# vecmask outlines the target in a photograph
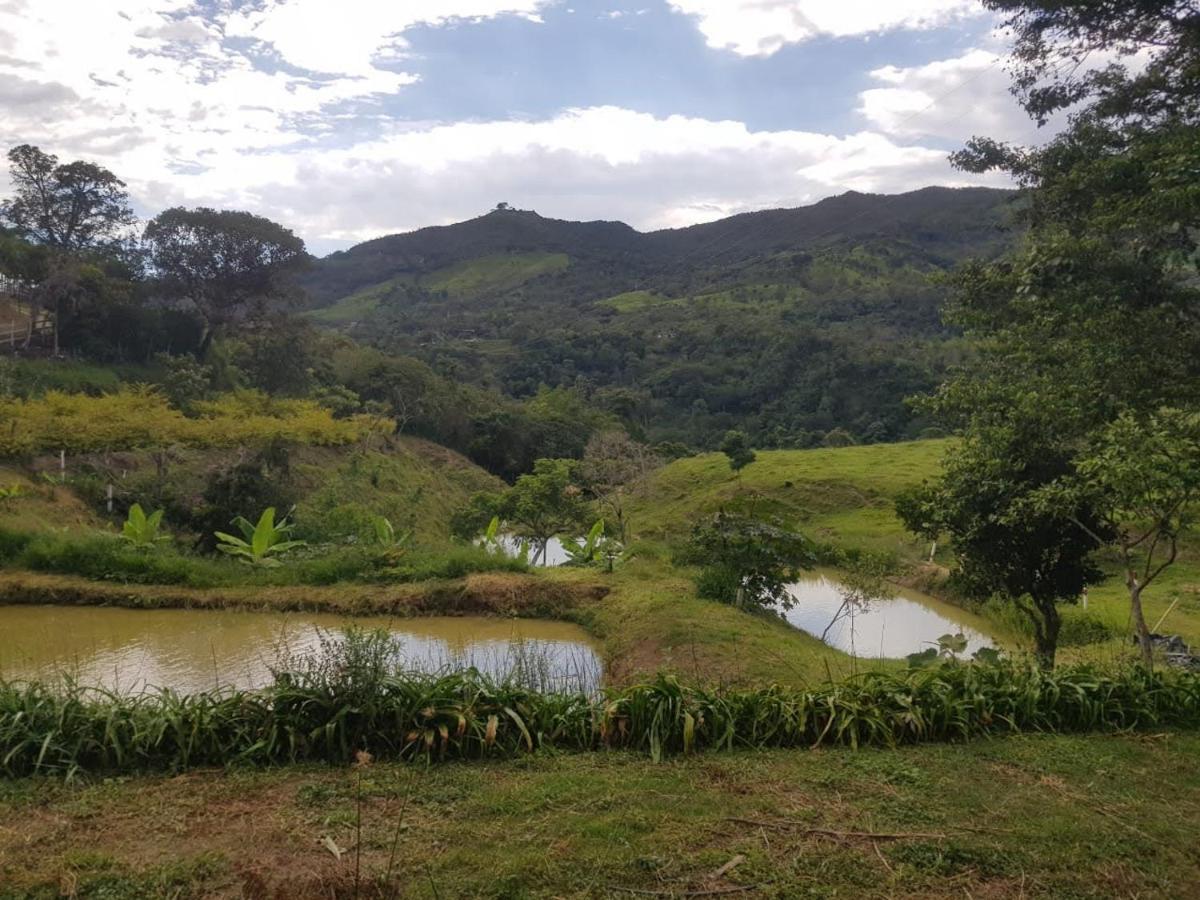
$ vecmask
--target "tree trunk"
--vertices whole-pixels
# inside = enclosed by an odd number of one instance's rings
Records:
[[[197,359],[201,362],[206,360],[210,347],[214,337],[214,329],[205,321],[202,327],[201,338],[197,352]]]
[[[1054,669],[1058,639],[1061,628],[1061,617],[1057,604],[1053,599],[1039,601],[1038,605],[1042,620],[1042,627],[1037,630],[1035,653],[1039,666],[1048,671]]]
[[[1149,669],[1153,669],[1153,648],[1148,627],[1145,620],[1141,599],[1142,586],[1133,574],[1129,573],[1127,577],[1127,584],[1130,594],[1131,615],[1134,622],[1136,635],[1143,664]]]

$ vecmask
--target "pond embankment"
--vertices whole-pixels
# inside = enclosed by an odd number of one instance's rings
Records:
[[[205,588],[101,582],[65,575],[7,571],[0,573],[0,604],[48,604],[145,608],[226,609],[326,613],[354,616],[494,615],[539,618],[569,618],[577,608],[602,599],[609,591],[604,584],[584,581],[551,580],[531,574],[499,573],[477,573],[459,579],[405,584],[369,583],[341,583],[330,586],[257,586]]]

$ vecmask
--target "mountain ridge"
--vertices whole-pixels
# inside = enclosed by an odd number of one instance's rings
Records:
[[[1016,191],[994,188],[929,186],[897,194],[873,194],[851,191],[802,206],[751,211],[681,228],[640,231],[619,220],[578,221],[546,217],[532,210],[498,208],[471,219],[377,237],[319,259],[303,283],[318,305],[326,305],[361,288],[401,275],[429,272],[472,258],[499,253],[552,252],[625,261],[637,267],[678,264],[682,257],[710,250],[713,262],[735,262],[754,253],[782,251],[832,239],[867,240],[876,237],[897,237],[895,226],[907,224],[915,229],[931,216],[993,209],[1016,196]],[[979,228],[969,230],[958,243],[979,244]]]

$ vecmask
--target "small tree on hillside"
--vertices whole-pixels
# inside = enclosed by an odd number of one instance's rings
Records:
[[[661,465],[661,459],[649,448],[631,439],[625,431],[611,430],[598,433],[590,438],[578,468],[579,476],[587,491],[596,499],[606,520],[615,527],[620,542],[628,541],[628,521],[626,513],[626,499],[644,482],[648,475]]]
[[[727,456],[731,470],[739,474],[741,469],[755,461],[756,455],[750,446],[749,439],[745,432],[738,430],[731,430],[726,433],[718,449]]]
[[[1167,409],[1141,420],[1130,414],[1124,414],[1101,433],[1097,441],[1078,461],[1078,477],[1044,491],[1045,505],[1054,507],[1075,506],[1085,502],[1097,508],[1104,526],[1098,530],[1095,522],[1072,517],[1083,535],[1097,542],[1111,545],[1117,550],[1130,600],[1130,609],[1143,662],[1149,667],[1153,661],[1151,636],[1143,610],[1143,591],[1177,560],[1180,536],[1193,525],[1200,512],[1200,414]]]
[[[1043,502],[1041,492],[1072,472],[1067,456],[1037,443],[1031,435],[1000,429],[983,436],[973,435],[945,459],[941,478],[898,497],[897,512],[908,529],[931,541],[949,534],[957,557],[953,577],[966,594],[981,600],[999,596],[1019,609],[1032,625],[1038,662],[1047,669],[1054,665],[1061,622],[1060,604],[1076,602],[1086,586],[1100,581],[1102,574],[1092,559],[1097,547],[1112,534],[1094,508],[1082,498],[1062,498],[1055,504]],[[1086,523],[1089,534],[1072,525],[1076,522]]]
[[[203,359],[217,330],[274,301],[287,298],[293,292],[292,278],[309,260],[302,240],[285,227],[265,218],[241,211],[220,211],[208,208],[172,208],[161,213],[148,223],[144,236],[150,248],[150,259],[165,297],[191,302],[205,325],[199,353]]]
[[[577,461],[565,459],[540,459],[535,462],[533,472],[520,476],[512,487],[500,493],[483,493],[474,495],[466,508],[455,515],[452,530],[461,536],[478,534],[486,521],[495,516],[518,537],[530,539],[534,547],[533,563],[544,560],[548,542],[553,538],[563,534],[578,535],[595,520],[595,514],[583,491],[575,482]]]
[[[804,536],[778,523],[729,513],[722,509],[710,520],[696,526],[689,544],[681,556],[681,561],[702,565],[702,569],[697,581],[697,591],[700,596],[744,608],[789,608],[795,603],[787,587],[798,571],[812,568],[816,562],[811,544]]]

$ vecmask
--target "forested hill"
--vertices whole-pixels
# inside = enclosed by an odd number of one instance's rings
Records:
[[[531,211],[502,208],[467,222],[379,238],[320,260],[306,279],[314,322],[346,330],[386,350],[421,357],[446,374],[526,397],[545,387],[573,387],[653,439],[709,445],[728,427],[746,428],[760,445],[804,446],[842,428],[858,441],[917,435],[923,426],[905,407],[903,397],[933,384],[953,350],[936,314],[945,291],[928,277],[970,257],[992,257],[1010,242],[1012,191],[932,187],[900,195],[843,194],[806,207],[755,212],[688,228],[641,233],[620,222],[570,222],[545,218]]]

